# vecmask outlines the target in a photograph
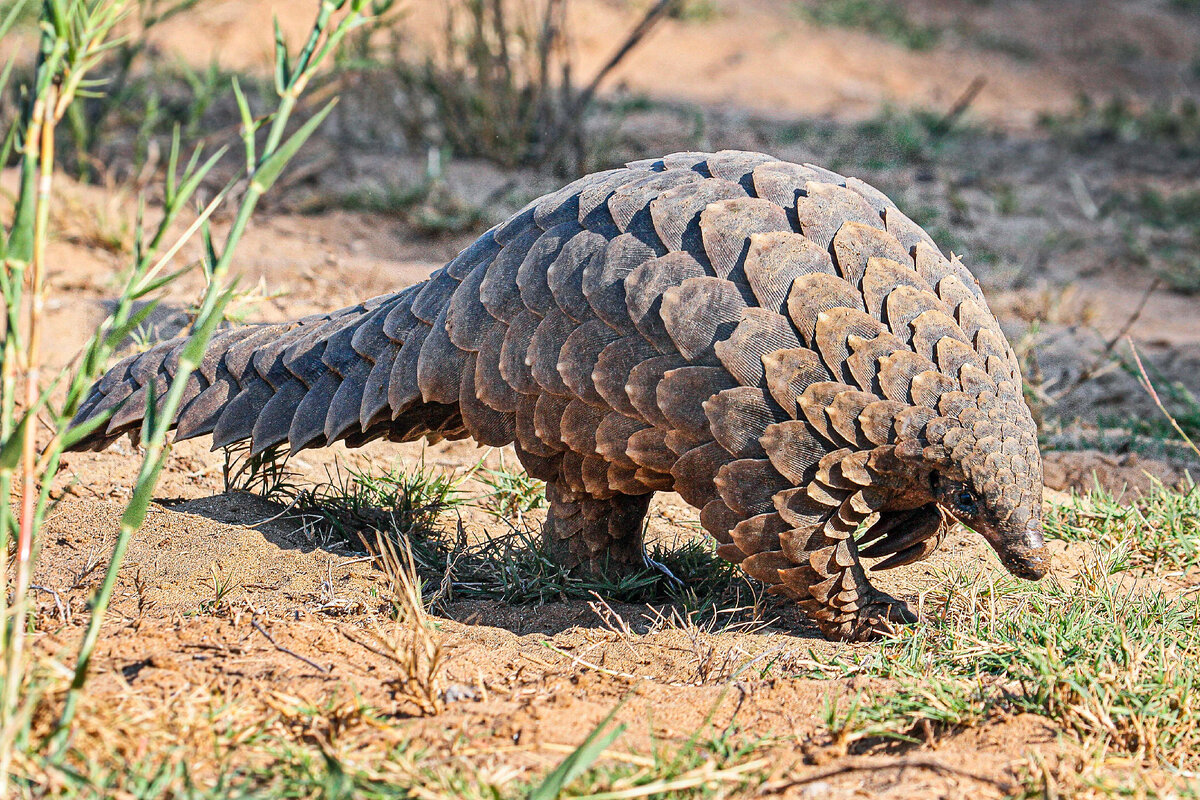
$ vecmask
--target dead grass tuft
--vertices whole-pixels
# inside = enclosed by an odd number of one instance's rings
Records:
[[[422,585],[409,544],[405,540],[399,553],[391,540],[378,533],[373,545],[363,536],[363,544],[375,555],[388,583],[392,597],[393,616],[389,630],[375,620],[367,632],[372,642],[368,649],[387,658],[398,667],[398,675],[390,682],[399,696],[411,702],[425,715],[437,715],[444,709],[443,683],[441,676],[445,660],[440,640],[426,612],[422,592]]]

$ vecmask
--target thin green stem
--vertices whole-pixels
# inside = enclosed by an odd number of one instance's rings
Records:
[[[285,141],[283,135],[301,92],[329,51],[329,47],[317,48],[326,31],[333,11],[345,4],[324,1],[305,50],[296,61],[300,67],[280,99],[265,146],[255,163],[247,165],[249,183],[222,248],[209,273],[209,280],[197,313],[192,334],[179,360],[178,368],[161,409],[155,408],[155,397],[148,398],[143,434],[145,454],[132,497],[126,508],[106,573],[92,603],[92,614],[79,651],[73,678],[57,724],[48,742],[52,760],[62,759],[67,749],[71,727],[88,675],[91,660],[131,537],[139,529],[169,450],[165,441],[192,372],[196,368],[232,294],[223,288],[236,248],[245,231],[259,200],[275,179],[281,161],[286,161],[311,130]],[[329,39],[338,39],[361,17],[362,0],[355,0],[352,12],[342,19]],[[128,289],[144,287],[149,278],[145,271],[151,257],[146,254],[131,277]],[[243,136],[253,138],[255,130],[249,125]],[[309,123],[306,128],[323,119],[323,113]],[[214,207],[213,203],[203,214],[205,219]],[[257,172],[268,165],[261,180]]]

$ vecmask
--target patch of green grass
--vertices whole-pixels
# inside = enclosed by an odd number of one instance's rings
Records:
[[[755,589],[738,567],[717,557],[712,542],[698,537],[668,545],[659,543],[649,549],[646,564],[638,569],[593,575],[563,567],[544,550],[540,534],[524,524],[509,524],[510,532],[470,543],[460,523],[452,533],[438,527],[446,512],[468,501],[459,489],[461,480],[419,464],[409,472],[397,467],[382,473],[348,470],[315,487],[298,492],[287,516],[309,534],[324,542],[339,541],[361,550],[363,537],[372,544],[377,532],[396,545],[399,551],[409,546],[432,603],[461,599],[490,599],[512,604],[536,604],[565,599],[593,599],[595,594],[619,602],[672,604],[699,621],[740,618],[758,605]],[[515,502],[533,502],[532,482],[511,498]]]
[[[615,708],[574,751],[563,756],[555,767],[543,770],[495,769],[494,754],[446,757],[439,749],[428,749],[398,728],[407,722],[357,701],[334,701],[273,708],[260,719],[232,724],[213,719],[213,747],[190,759],[185,745],[132,760],[114,752],[104,763],[88,758],[69,770],[38,762],[39,779],[13,782],[27,793],[37,788],[36,796],[58,798],[127,797],[176,797],[204,800],[223,798],[304,798],[384,800],[449,796],[469,800],[548,800],[623,791],[625,797],[727,798],[733,790],[757,788],[771,777],[776,763],[762,756],[778,740],[745,732],[735,721],[718,728],[709,718],[684,742],[655,742],[650,752],[629,754],[618,740],[628,725],[614,723]]]
[[[320,213],[331,208],[382,214],[400,218],[419,232],[429,236],[451,235],[483,227],[488,219],[486,206],[471,202],[455,194],[441,177],[429,178],[417,185],[410,187],[386,186],[380,189],[359,189],[307,204],[304,210],[308,213]]]
[[[210,567],[210,576],[205,583],[211,592],[211,596],[200,602],[199,613],[207,615],[217,615],[228,611],[230,607],[230,598],[233,593],[241,588],[241,584],[232,571],[222,575],[216,563],[212,563]]]
[[[1120,454],[1133,453],[1152,458],[1186,462],[1195,460],[1195,456],[1165,420],[1161,424],[1153,418],[1129,415],[1109,415],[1101,414],[1097,416],[1095,431],[1072,431],[1068,433],[1046,435],[1043,446],[1049,449],[1069,451],[1073,450],[1094,449],[1106,453]]]
[[[1116,195],[1103,206],[1105,213],[1115,214],[1124,227],[1125,242],[1132,258],[1140,263],[1154,266],[1167,283],[1177,290],[1185,292],[1200,292],[1200,191],[1188,190],[1166,193],[1153,189],[1146,189],[1135,195]]]
[[[1128,566],[1159,571],[1178,571],[1200,566],[1200,490],[1191,481],[1183,492],[1171,490],[1156,480],[1150,491],[1140,496],[1118,498],[1099,488],[1085,496],[1073,495],[1069,503],[1055,506],[1045,518],[1046,536],[1065,540],[1092,542],[1109,552],[1126,554]]]
[[[441,178],[427,178],[420,184],[408,187],[386,186],[377,190],[364,188],[315,201],[304,206],[307,213],[318,213],[331,209],[343,209],[349,211],[364,211],[398,217],[426,236],[443,236],[481,228],[487,221],[487,207],[461,198]]]
[[[917,113],[901,113],[893,109],[886,109],[878,116],[859,124],[856,131],[867,154],[864,166],[869,169],[878,169],[928,159],[931,143],[932,115]]]
[[[1115,196],[1105,210],[1115,207],[1136,215],[1140,222],[1162,229],[1172,229],[1182,227],[1191,228],[1200,224],[1200,190],[1187,190],[1167,194],[1151,189],[1145,189],[1133,197]]]
[[[1040,585],[957,574],[923,595],[922,624],[903,629],[857,665],[857,672],[900,680],[901,688],[872,696],[850,730],[856,734],[882,730],[906,735],[923,725],[963,724],[992,709],[1039,714],[1083,741],[1093,741],[1148,762],[1194,768],[1200,755],[1200,722],[1193,707],[1200,688],[1200,608],[1194,598],[1171,598],[1159,592],[1125,589],[1111,576],[1124,568],[1126,556],[1118,549],[1102,553],[1070,584],[1052,578]]]
[[[892,740],[910,744],[930,743],[938,737],[978,725],[985,720],[995,704],[995,698],[983,683],[933,677],[920,683],[908,683],[884,694],[872,694],[864,703],[864,694],[857,694],[844,712],[836,702],[827,702],[824,712],[824,722],[836,747],[845,747],[850,752],[866,752],[882,740]]]
[[[1007,55],[1019,61],[1034,61],[1038,55],[1037,49],[1031,44],[1020,39],[990,30],[980,30],[972,34],[971,38],[978,47]]]
[[[545,483],[530,476],[522,470],[518,472],[502,468],[497,470],[482,469],[474,473],[475,478],[488,487],[490,491],[480,499],[481,507],[496,516],[519,520],[529,511],[546,507]]]
[[[268,500],[291,500],[299,492],[294,473],[287,468],[288,448],[286,444],[277,445],[253,456],[249,456],[250,442],[245,441],[224,448],[223,492],[243,491],[256,494]]]
[[[1200,153],[1200,105],[1188,98],[1168,103],[1135,104],[1124,98],[1116,97],[1097,104],[1090,96],[1081,95],[1074,111],[1062,115],[1045,114],[1039,120],[1042,127],[1066,143],[1083,152],[1099,144],[1129,143],[1167,148],[1182,158]]]
[[[669,604],[680,608],[683,616],[698,622],[717,620],[731,622],[749,613],[756,601],[755,589],[737,566],[718,558],[711,543],[697,538],[670,546],[654,545],[647,554],[651,562],[638,569],[607,575],[603,569],[596,575],[563,567],[545,552],[539,535],[521,527],[510,533],[474,543],[437,535],[411,540],[418,567],[431,586],[440,583],[442,599],[490,599],[512,604],[539,604],[570,599],[591,600],[597,595],[612,601],[641,604]]]
[[[430,531],[438,515],[466,501],[459,491],[460,480],[454,476],[427,467],[422,459],[411,471],[398,464],[382,472],[337,468],[326,482],[297,492],[289,517],[301,521],[308,532],[323,541],[341,540],[361,548],[360,535],[366,535],[368,542],[373,542],[371,532],[378,531],[398,545],[408,536],[421,536]]]
[[[947,122],[943,113],[917,108],[903,110],[886,106],[879,114],[855,125],[844,133],[835,136],[836,153],[830,161],[834,164],[849,164],[855,168],[878,171],[916,164],[926,164],[937,159],[955,136],[964,132],[965,126]]]
[[[944,218],[941,210],[933,206],[916,206],[908,209],[910,217],[927,232],[944,252],[957,254],[974,268],[981,263],[994,268],[1004,260],[1000,253],[979,242],[970,243],[959,234],[957,228],[948,220]]]
[[[1017,192],[1012,184],[1006,181],[998,181],[993,184],[991,193],[995,203],[996,212],[1001,215],[1008,216],[1016,213],[1020,206]]]
[[[1170,416],[1178,426],[1179,430],[1164,416],[1159,414],[1149,418],[1139,418],[1132,421],[1133,433],[1165,440],[1180,442],[1180,431],[1194,442],[1200,439],[1200,400],[1178,380],[1147,364],[1146,369],[1150,380]],[[1122,368],[1135,377],[1141,378],[1136,366],[1123,359]]]
[[[320,213],[331,208],[340,208],[345,210],[401,216],[405,214],[426,197],[427,186],[401,187],[389,185],[378,189],[359,189],[343,193],[331,198],[324,199],[305,208],[308,213]]]
[[[893,2],[875,2],[871,0],[815,0],[815,2],[799,2],[792,4],[798,14],[820,25],[861,30],[913,50],[922,51],[931,49],[938,44],[942,35],[942,29],[917,23],[911,20],[902,6]]]

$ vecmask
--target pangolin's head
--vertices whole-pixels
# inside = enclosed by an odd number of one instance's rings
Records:
[[[930,474],[934,498],[945,511],[984,537],[994,549],[1007,569],[1018,577],[1037,581],[1047,573],[1050,558],[1044,543],[1042,528],[1042,466],[1035,423],[1019,391],[1003,381],[998,392],[978,395],[976,404],[960,409],[942,436],[939,463]]]

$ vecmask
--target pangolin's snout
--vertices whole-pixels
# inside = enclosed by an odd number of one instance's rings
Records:
[[[999,534],[986,536],[1004,565],[1013,575],[1026,580],[1036,581],[1044,578],[1050,568],[1051,556],[1045,544],[1040,524],[1035,527],[1028,528],[1014,535]]]
[[[1007,552],[1001,552],[1001,560],[1009,571],[1016,576],[1027,580],[1036,581],[1042,579],[1047,574],[1050,564],[1050,555],[1048,550],[1044,545],[1038,548],[1028,549],[1011,549]]]

